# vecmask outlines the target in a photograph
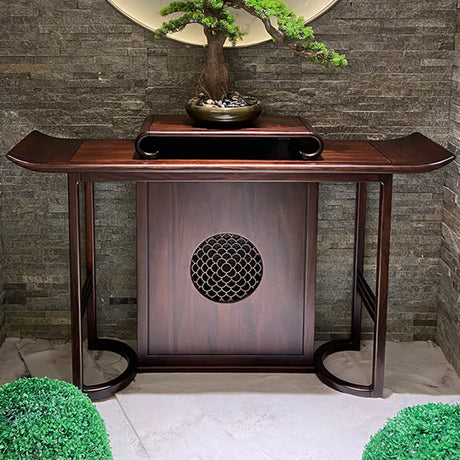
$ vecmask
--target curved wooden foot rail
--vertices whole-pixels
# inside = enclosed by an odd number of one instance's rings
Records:
[[[349,382],[341,379],[337,377],[328,370],[324,364],[324,360],[331,354],[342,351],[350,351],[359,350],[359,346],[354,346],[351,340],[335,340],[324,344],[315,351],[314,358],[315,369],[317,377],[325,384],[330,387],[341,392],[357,396],[368,397],[373,397],[373,385],[362,385]]]
[[[109,339],[97,339],[95,343],[89,348],[90,350],[109,351],[120,355],[127,360],[127,367],[120,375],[109,381],[92,385],[83,385],[82,391],[86,393],[94,401],[106,398],[110,396],[116,392],[121,390],[130,384],[137,374],[138,361],[136,352],[128,345],[120,341]]]
[[[94,210],[94,189],[92,181],[85,183],[84,193],[85,239],[85,254],[86,276],[85,282],[83,284],[80,268],[82,264],[80,247],[81,243],[80,220],[80,206],[79,191],[80,177],[76,174],[69,174],[69,227],[70,249],[71,283],[71,319],[72,341],[72,380],[74,384],[89,396],[93,400],[103,399],[126,387],[135,378],[138,367],[138,359],[137,354],[128,344],[112,339],[101,339],[97,336],[96,303],[96,276],[95,253]],[[127,360],[127,368],[115,378],[106,382],[90,385],[84,384],[83,347],[83,321],[86,313],[87,319],[88,349],[113,352],[120,355]]]
[[[314,362],[317,376],[324,383],[332,388],[342,392],[358,396],[369,397],[383,397],[385,347],[388,281],[391,209],[392,176],[381,177],[380,184],[376,272],[376,288],[374,293],[364,277],[364,255],[366,216],[367,184],[363,182],[357,184],[356,195],[355,222],[355,236],[352,301],[352,317],[351,338],[346,340],[339,340],[328,342],[319,347],[314,354]],[[335,376],[325,367],[324,362],[327,356],[336,352],[360,349],[362,311],[364,305],[374,324],[373,356],[372,371],[372,381],[370,385],[362,385],[345,381]]]

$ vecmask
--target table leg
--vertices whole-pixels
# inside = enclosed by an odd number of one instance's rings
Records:
[[[72,383],[82,390],[84,385],[83,374],[83,342],[81,287],[81,279],[80,266],[81,262],[80,249],[80,213],[79,209],[80,205],[79,194],[79,174],[68,174],[68,203],[69,225],[70,265],[70,292],[71,314],[71,332],[72,354]]]
[[[87,279],[90,285],[90,291],[88,292],[87,309],[87,318],[88,348],[93,350],[96,345],[97,339],[96,295],[95,257],[95,237],[94,214],[94,184],[91,182],[85,182],[85,237],[86,257],[85,261],[86,265],[86,273]]]
[[[365,231],[366,203],[366,183],[358,184],[357,190],[355,242],[353,287],[352,322],[352,331],[350,339],[327,342],[318,348],[315,352],[314,358],[316,373],[319,379],[327,385],[339,391],[359,396],[372,397],[379,397],[383,396],[386,327],[387,311],[388,281],[392,185],[392,175],[383,175],[379,178],[380,190],[376,277],[376,291],[375,296],[364,277],[363,271]],[[374,321],[374,338],[372,372],[372,381],[370,385],[363,385],[345,381],[337,377],[328,370],[324,364],[326,357],[335,352],[359,349],[359,344],[361,332],[361,317],[363,304]]]
[[[97,334],[96,311],[95,239],[94,218],[94,190],[93,183],[85,182],[85,230],[86,278],[83,286],[81,278],[81,254],[80,209],[79,188],[80,178],[78,174],[68,174],[69,218],[70,260],[71,324],[72,352],[72,382],[94,400],[105,398],[127,386],[135,377],[137,370],[137,354],[131,347],[120,341],[109,339],[98,339]],[[107,382],[91,385],[85,385],[84,381],[83,360],[83,315],[87,313],[88,335],[88,348],[92,350],[105,350],[120,354],[127,360],[127,367],[119,376]]]
[[[374,338],[373,361],[372,380],[371,397],[379,397],[383,396],[384,379],[385,344],[386,334],[387,309],[388,287],[389,258],[391,220],[392,182],[392,175],[382,177],[380,184],[380,194],[379,213],[378,232],[377,255],[376,278],[375,312],[374,323]]]
[[[352,306],[352,325],[351,334],[352,348],[356,350],[360,350],[362,314],[362,300],[359,294],[358,289],[359,276],[363,275],[365,236],[366,210],[367,196],[367,183],[358,183],[356,193],[355,228],[355,239],[354,254],[353,277]]]

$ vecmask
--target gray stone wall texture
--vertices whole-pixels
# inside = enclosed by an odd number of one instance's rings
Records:
[[[3,276],[3,271],[1,257],[0,258],[0,347],[5,339],[6,333],[5,323],[4,300]],[[2,245],[0,240],[0,254],[3,254]],[[0,209],[1,207],[1,194],[0,196]],[[0,223],[0,235],[1,233],[1,221]]]
[[[10,336],[61,337],[69,335],[68,254],[65,176],[32,173],[6,162],[4,154],[33,128],[55,136],[90,138],[133,138],[147,113],[183,113],[184,103],[191,95],[204,58],[205,49],[165,39],[153,40],[153,34],[128,20],[103,0],[19,0],[4,4],[0,10],[0,130],[2,221],[6,332]],[[456,0],[379,0],[342,0],[313,24],[317,37],[329,46],[347,54],[348,68],[330,69],[308,63],[281,46],[270,43],[226,51],[236,89],[260,97],[268,114],[294,114],[304,116],[327,138],[354,139],[395,137],[419,131],[446,146],[449,139],[449,114],[455,29]],[[394,191],[389,309],[389,338],[404,340],[436,338],[444,171],[428,174],[396,177]],[[105,334],[132,337],[136,327],[135,220],[135,189],[129,184],[99,184],[96,189],[98,288],[101,332]],[[350,184],[321,185],[318,253],[317,338],[322,339],[346,335],[349,329],[350,286],[354,203],[354,187]],[[372,278],[376,220],[370,223],[367,268]],[[369,211],[375,215],[377,197],[374,189],[369,201]]]
[[[460,243],[460,161],[459,157],[460,153],[460,10],[457,10],[457,19],[456,49],[454,63],[453,83],[451,113],[451,132],[449,146],[450,150],[457,154],[457,160],[448,166],[444,192],[444,203],[442,229],[441,258],[440,268],[441,273],[440,286],[440,303],[438,325],[438,340],[448,358],[460,373]]]
[[[5,319],[4,300],[4,281],[3,258],[4,253],[3,249],[2,228],[2,224],[1,213],[3,203],[2,196],[2,188],[1,186],[2,180],[0,175],[0,347],[3,343],[6,335]]]

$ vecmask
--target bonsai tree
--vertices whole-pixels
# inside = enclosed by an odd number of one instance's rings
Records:
[[[155,31],[155,36],[160,37],[180,31],[189,24],[195,23],[202,25],[207,41],[207,54],[205,66],[199,78],[197,89],[198,94],[202,93],[214,100],[223,100],[229,94],[230,86],[229,74],[223,51],[224,44],[228,39],[233,45],[245,34],[235,23],[229,7],[244,10],[261,21],[273,41],[281,43],[287,46],[297,54],[301,55],[313,62],[329,66],[343,66],[347,64],[345,57],[332,50],[327,49],[324,44],[315,40],[312,28],[305,25],[304,17],[297,17],[293,10],[287,7],[283,0],[187,0],[183,1],[173,1],[159,11],[163,17],[175,13],[182,13],[181,15],[163,23],[161,27]]]

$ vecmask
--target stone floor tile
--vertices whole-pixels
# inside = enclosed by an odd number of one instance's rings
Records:
[[[39,339],[33,341],[30,339],[22,339],[17,344],[23,359],[31,375],[39,377],[45,377],[59,379],[71,382],[71,345],[69,341],[58,341]],[[89,353],[84,353],[84,372],[86,384],[91,384],[103,382],[106,380],[101,370],[96,364]]]
[[[107,430],[110,435],[110,441],[115,460],[134,460],[150,458],[135,431],[125,416],[116,398],[112,397],[104,401],[97,402],[96,406],[99,412],[105,421]]]
[[[460,403],[460,379],[445,359],[440,348],[430,342],[394,343],[388,341],[385,380],[385,397],[381,399],[360,398],[336,392],[322,384],[314,374],[198,373],[161,373],[139,374],[128,387],[114,396],[95,404],[107,424],[115,460],[136,460],[146,458],[160,460],[360,460],[363,449],[369,438],[403,407],[430,402]],[[29,372],[38,376],[46,373],[58,378],[70,378],[70,344],[61,342],[8,339],[0,349],[0,375],[12,380]],[[372,351],[372,344],[364,343],[361,351],[338,353],[328,358],[326,365],[337,375],[358,383],[365,383],[369,379]],[[114,354],[92,352],[85,354],[88,377],[112,377],[123,369],[125,363]]]
[[[19,378],[26,376],[28,373],[24,363],[16,346],[18,339],[11,338],[7,338],[0,348],[0,385],[17,380]]]

